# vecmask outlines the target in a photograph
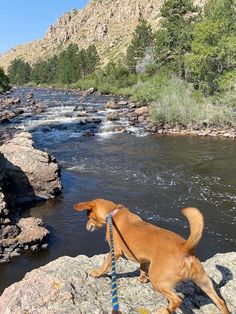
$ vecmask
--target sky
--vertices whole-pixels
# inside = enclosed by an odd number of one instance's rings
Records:
[[[54,24],[57,19],[65,12],[67,12],[74,8],[80,9],[84,7],[89,0],[17,0],[0,0],[0,55],[16,45],[26,43],[43,37],[51,24]]]

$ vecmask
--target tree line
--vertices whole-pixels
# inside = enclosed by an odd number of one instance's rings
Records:
[[[44,83],[49,84],[54,83],[58,83],[69,84],[74,83],[80,79],[94,72],[98,65],[100,59],[95,45],[91,45],[86,49],[79,49],[77,44],[70,44],[66,49],[62,51],[59,55],[55,55],[50,58],[46,60],[41,60],[31,66],[29,63],[19,58],[12,61],[8,69],[8,75],[11,83],[17,85],[21,85],[25,84],[29,82],[33,82],[37,84]]]

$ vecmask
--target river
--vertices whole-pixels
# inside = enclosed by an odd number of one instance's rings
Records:
[[[26,114],[14,120],[10,127],[15,130],[30,130],[37,147],[54,155],[62,168],[63,194],[57,198],[25,209],[24,216],[30,215],[42,218],[50,232],[49,249],[34,253],[29,252],[20,257],[14,258],[9,264],[0,264],[0,293],[6,287],[22,278],[27,272],[63,255],[75,256],[81,254],[90,255],[108,252],[108,245],[104,240],[105,234],[104,229],[91,233],[85,231],[86,213],[79,213],[73,210],[73,204],[96,198],[105,198],[125,205],[144,219],[156,225],[172,230],[183,236],[188,237],[189,227],[187,222],[180,212],[183,207],[194,206],[201,210],[205,219],[205,229],[203,237],[197,249],[197,254],[203,261],[219,252],[235,251],[236,247],[236,141],[231,139],[175,136],[148,135],[142,129],[127,126],[127,121],[122,121],[131,133],[113,132],[114,126],[112,122],[106,121],[106,114],[103,107],[110,97],[100,96],[89,96],[82,105],[89,109],[92,115],[99,116],[103,123],[89,125],[95,132],[96,136],[83,136],[89,126],[80,122],[80,118],[75,117],[75,107],[80,105],[81,97],[75,93],[56,90],[37,89],[32,90],[26,88],[15,91],[22,97],[31,90],[34,94],[35,99],[47,105],[45,112],[32,116]],[[97,112],[90,109],[95,107]]]

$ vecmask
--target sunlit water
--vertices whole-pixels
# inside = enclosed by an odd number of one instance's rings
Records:
[[[52,106],[47,112],[33,117],[18,118],[11,126],[24,130],[28,130],[32,133],[36,146],[54,155],[62,167],[63,195],[56,199],[25,210],[25,214],[43,218],[51,234],[48,250],[36,253],[29,253],[14,259],[8,264],[0,265],[0,289],[2,290],[10,284],[21,279],[25,273],[63,255],[75,256],[79,254],[91,255],[108,252],[108,245],[104,240],[105,234],[103,230],[90,233],[85,230],[86,214],[73,211],[73,204],[82,201],[97,198],[106,198],[125,205],[144,219],[154,224],[174,231],[187,238],[189,231],[189,225],[181,213],[182,208],[188,206],[196,206],[203,212],[205,220],[205,231],[197,251],[199,257],[203,260],[212,256],[218,252],[236,251],[236,144],[235,140],[194,137],[187,137],[157,136],[147,135],[140,129],[132,128],[132,134],[116,133],[112,132],[113,123],[106,121],[106,113],[102,105],[108,101],[108,97],[89,97],[84,105],[98,108],[100,112],[91,114],[102,118],[102,123],[96,126],[92,124],[81,125],[79,118],[73,116],[75,106],[80,105],[80,97],[72,93],[66,93],[57,91],[35,90],[36,99]],[[82,137],[85,128],[94,130],[97,135],[93,137]],[[127,124],[125,120],[119,123]]]

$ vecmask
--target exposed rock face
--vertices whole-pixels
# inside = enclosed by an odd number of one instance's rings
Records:
[[[107,276],[97,279],[91,277],[87,274],[89,270],[100,265],[104,259],[104,254],[90,258],[83,256],[79,256],[75,258],[67,257],[62,257],[52,262],[45,266],[28,273],[23,280],[10,286],[4,292],[0,298],[0,314],[26,313],[51,314],[67,313],[98,314],[111,313],[111,279]],[[166,301],[164,297],[151,288],[150,283],[142,284],[138,281],[136,269],[138,265],[124,259],[119,259],[117,266],[120,305],[122,313],[132,314],[137,313],[155,313],[158,308],[162,306],[166,306]],[[204,266],[207,272],[214,280],[232,313],[236,313],[236,253],[228,253],[226,254],[218,254],[204,263]],[[180,294],[184,294],[185,296],[182,306],[175,312],[178,314],[182,313],[187,314],[218,314],[219,312],[213,303],[191,282],[179,284],[177,289]]]
[[[3,162],[3,166],[7,174],[10,192],[15,197],[17,202],[23,202],[35,200],[38,200],[39,198],[46,199],[53,197],[61,192],[60,171],[55,158],[46,153],[34,148],[32,138],[30,134],[26,132],[23,132],[15,135],[12,139],[0,146],[0,152],[4,155],[5,159]]]
[[[46,58],[56,53],[58,54],[62,48],[67,46],[71,43],[77,43],[80,48],[85,48],[92,44],[96,45],[101,56],[102,63],[107,63],[109,59],[118,59],[125,51],[132,38],[132,34],[138,23],[140,16],[142,16],[149,21],[153,28],[156,29],[160,22],[159,12],[164,0],[91,0],[83,10],[73,10],[65,14],[57,20],[55,24],[50,26],[44,38],[25,45],[19,45],[0,57],[0,65],[6,70],[12,60],[18,57],[22,58],[31,63],[35,63],[40,59]],[[196,2],[201,6],[204,0],[197,0]]]

